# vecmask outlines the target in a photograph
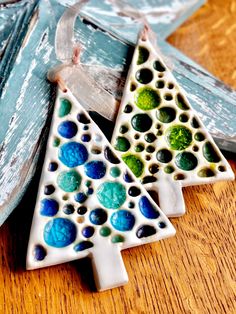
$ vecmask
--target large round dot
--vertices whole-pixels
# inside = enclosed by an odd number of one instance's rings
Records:
[[[151,82],[153,78],[153,74],[151,70],[147,68],[142,68],[144,69],[141,69],[137,71],[135,76],[138,82],[142,84],[147,84]]]
[[[57,179],[57,183],[58,185],[63,191],[68,192],[72,192],[77,191],[81,183],[81,177],[79,173],[74,170],[71,171],[64,171],[60,173]]]
[[[125,201],[126,199],[126,190],[124,186],[121,183],[117,182],[105,182],[99,186],[97,190],[97,197],[100,203],[106,208],[113,209],[117,209],[121,207]]]
[[[134,155],[127,155],[122,157],[123,160],[128,166],[134,174],[136,177],[140,177],[142,174],[144,170],[144,164],[142,160],[138,157]]]
[[[44,239],[46,243],[50,246],[54,247],[59,248],[65,247],[73,243],[76,238],[77,231],[76,227],[74,223],[68,219],[64,218],[56,218],[51,220],[50,220],[46,225],[44,229]]]
[[[171,161],[172,159],[172,154],[169,150],[165,149],[162,149],[158,151],[156,155],[157,160],[163,163],[167,163]]]
[[[95,225],[100,225],[104,224],[107,220],[107,214],[105,210],[101,208],[99,208],[92,210],[90,213],[89,218],[92,224],[93,223]]]
[[[93,179],[100,179],[105,176],[106,171],[106,167],[105,163],[101,161],[96,161],[96,160],[88,163],[84,165],[85,174],[89,177]]]
[[[195,169],[197,167],[198,161],[196,157],[190,152],[182,152],[177,155],[175,159],[175,162],[178,167],[179,168],[183,170],[188,171]]]
[[[151,128],[152,124],[152,120],[148,114],[137,114],[133,116],[131,122],[133,128],[137,131],[141,132],[145,132],[149,130]]]
[[[88,153],[86,147],[82,144],[75,142],[70,142],[61,146],[59,152],[59,160],[68,167],[71,168],[72,168],[76,167],[85,163],[88,158]]]
[[[155,108],[158,107],[161,101],[161,99],[157,91],[153,89],[150,87],[143,87],[139,89],[138,89],[135,96],[135,104],[141,109],[147,111],[145,110],[150,110]]]
[[[58,127],[58,133],[63,137],[69,139],[75,136],[77,132],[78,129],[76,124],[74,122],[70,121],[64,121],[60,123]]]
[[[132,230],[133,227],[135,223],[135,217],[129,211],[125,210],[120,210],[114,213],[113,213],[110,220],[112,225],[116,230],[123,231],[127,231]]]
[[[190,130],[184,126],[180,125],[176,125],[171,127],[166,131],[166,139],[171,149],[176,150],[182,150],[186,148],[191,144],[192,140],[192,134]]]
[[[169,123],[176,119],[176,113],[175,109],[174,109],[170,107],[163,107],[158,110],[157,109],[157,114],[156,114],[158,119],[163,123]]]
[[[40,208],[40,214],[44,216],[48,216],[50,217],[56,215],[58,211],[59,207],[59,205],[57,201],[53,199],[44,199],[41,201]]]

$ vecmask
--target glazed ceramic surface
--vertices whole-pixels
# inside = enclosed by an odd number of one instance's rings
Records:
[[[148,38],[143,40],[142,33],[135,50],[131,67],[128,76],[120,108],[113,135],[112,143],[118,153],[145,187],[158,193],[161,209],[169,216],[179,216],[185,212],[181,189],[182,186],[209,183],[221,180],[233,179],[234,175],[230,167],[190,104],[183,90],[179,85]]]
[[[125,164],[115,156],[113,149],[101,131],[84,110],[73,96],[69,90],[65,93],[58,89],[58,92],[41,180],[38,192],[27,255],[27,268],[32,269],[61,263],[82,258],[86,256],[91,256],[94,269],[94,274],[98,289],[102,290],[121,285],[127,282],[127,275],[123,263],[120,250],[169,237],[175,235],[175,230],[167,218],[153,201],[145,190]]]

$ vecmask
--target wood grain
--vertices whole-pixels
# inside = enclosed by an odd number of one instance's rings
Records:
[[[172,219],[177,231],[176,237],[153,244],[143,246],[124,251],[122,255],[128,272],[130,281],[125,287],[118,288],[100,293],[95,292],[90,263],[87,259],[45,269],[25,272],[25,260],[26,250],[40,170],[39,168],[36,175],[20,205],[0,230],[0,313],[6,314],[11,313],[48,313],[52,314],[65,313],[104,313],[168,313],[195,313],[199,314],[210,313],[223,313],[232,314],[236,312],[235,254],[236,250],[235,240],[236,236],[235,222],[236,192],[236,182],[225,182],[212,185],[191,187],[184,189],[184,193],[187,209],[187,215],[178,219]],[[230,8],[234,10],[233,1],[211,0],[175,34],[171,38],[171,42],[180,48],[188,46],[188,55],[197,59],[200,63],[208,65],[207,61],[214,55],[214,74],[220,77],[222,73],[222,64],[224,64],[224,74],[221,78],[230,83],[235,64],[236,56],[235,42],[224,46],[220,54],[216,50],[198,54],[200,48],[193,43],[207,31],[211,32],[202,39],[201,46],[207,45],[211,47],[225,38],[224,32],[236,23],[233,18],[228,19],[223,32],[219,28],[216,37],[211,35],[212,30],[208,24],[210,18],[212,25],[219,23],[219,16]],[[194,22],[200,23],[203,31],[199,34],[193,32]],[[231,164],[236,174],[236,157],[227,155]]]

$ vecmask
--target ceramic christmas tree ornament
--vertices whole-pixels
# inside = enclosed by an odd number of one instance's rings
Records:
[[[185,93],[167,67],[150,39],[150,32],[145,28],[141,34],[136,47],[126,83],[112,139],[112,143],[118,154],[145,186],[149,190],[157,192],[160,206],[167,216],[179,216],[185,213],[185,208],[182,193],[182,187],[192,185],[210,183],[222,180],[234,179],[234,175],[229,165],[193,109],[188,101]]]
[[[168,219],[154,202],[144,188],[124,163],[115,156],[114,151],[101,131],[72,94],[68,88],[62,91],[59,87],[47,147],[46,155],[37,197],[27,254],[27,269],[34,269],[79,259],[87,256],[91,257],[96,282],[98,290],[104,290],[125,284],[128,279],[121,255],[121,250],[131,247],[163,239],[175,235],[175,230]]]

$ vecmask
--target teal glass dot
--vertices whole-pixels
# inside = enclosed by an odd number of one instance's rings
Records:
[[[121,207],[124,203],[126,199],[126,190],[124,186],[121,183],[117,182],[104,182],[98,187],[97,192],[97,197],[99,201],[105,208],[112,209],[117,209]]]
[[[74,170],[70,170],[72,171],[64,171],[60,173],[57,179],[57,183],[58,185],[63,191],[68,192],[72,192],[77,191],[81,183],[81,178],[80,174],[76,171]]]
[[[115,178],[120,176],[121,172],[119,168],[117,167],[112,167],[110,170],[110,175]]]

